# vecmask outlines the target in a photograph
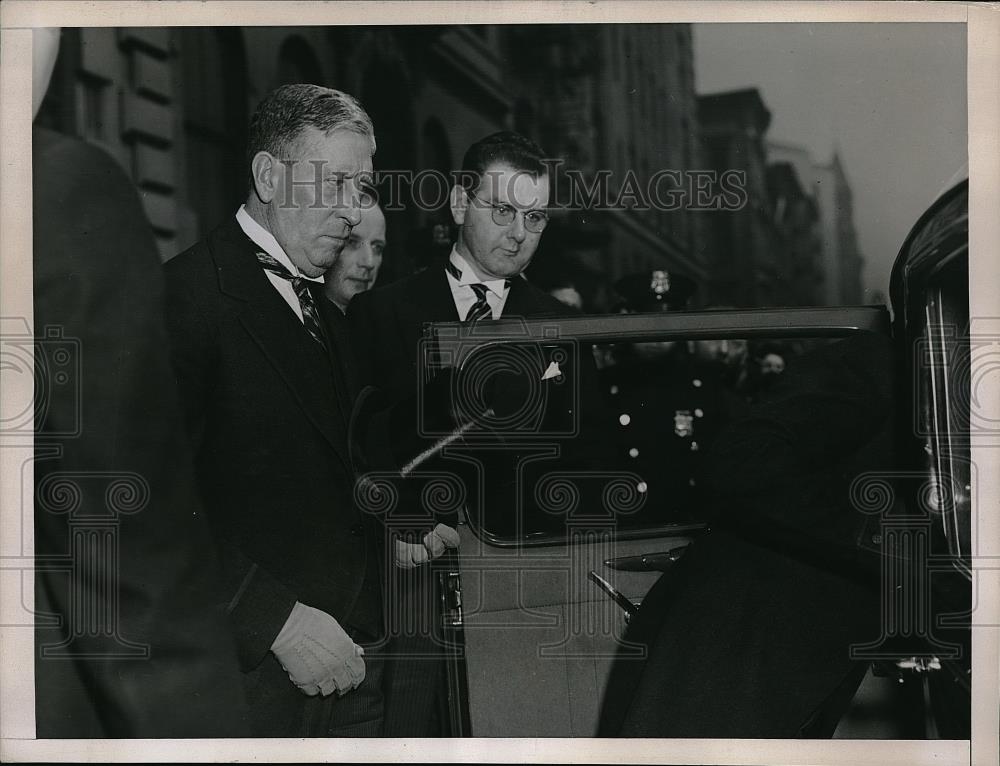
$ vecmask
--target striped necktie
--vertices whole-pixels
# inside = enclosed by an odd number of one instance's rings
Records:
[[[258,261],[265,270],[290,282],[298,299],[302,313],[304,327],[312,338],[324,348],[327,348],[322,327],[317,308],[309,288],[309,280],[293,276],[288,269],[267,253],[259,251],[255,254]]]
[[[480,283],[472,283],[465,285],[473,290],[476,296],[476,300],[467,313],[463,321],[467,324],[474,324],[484,319],[492,319],[492,310],[486,298],[488,291],[487,285]],[[449,274],[457,281],[461,280],[462,272],[451,260],[445,262],[445,267]],[[505,284],[505,288],[509,287],[511,281],[507,280]]]
[[[474,324],[486,318],[492,319],[492,309],[487,301],[486,296],[488,289],[484,284],[478,283],[467,285],[476,293],[476,301],[469,310],[464,320],[465,324]]]

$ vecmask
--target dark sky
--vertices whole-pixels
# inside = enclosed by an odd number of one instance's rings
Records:
[[[696,86],[699,94],[756,86],[773,115],[768,139],[806,146],[816,161],[827,162],[838,149],[854,194],[855,225],[867,264],[863,277],[864,288],[887,291],[889,270],[903,240],[918,216],[967,160],[966,26],[959,24],[928,23],[770,23],[762,24],[693,24]]]

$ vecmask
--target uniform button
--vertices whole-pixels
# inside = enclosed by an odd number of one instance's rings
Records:
[[[619,421],[622,426],[628,426],[631,421],[630,415],[624,413],[619,416]]]
[[[701,380],[696,378],[692,380],[692,385],[693,383],[694,387],[699,387],[699,389],[702,385],[702,381]]]
[[[640,493],[646,493],[648,489],[647,483],[643,481],[637,484],[637,491]]]
[[[631,458],[635,458],[639,456],[639,451],[637,448],[633,447],[634,448],[630,448],[629,453],[628,453]]]
[[[690,446],[690,450],[693,451],[698,451],[699,447],[698,443],[696,441],[692,441]]]
[[[364,528],[362,524],[356,524],[351,527],[350,533],[355,536],[364,536]]]
[[[610,388],[610,392],[613,396],[619,392],[619,387],[616,385],[612,385]]]
[[[696,408],[694,412],[695,416],[701,418],[699,417],[703,417],[704,413],[702,409],[698,408]]]

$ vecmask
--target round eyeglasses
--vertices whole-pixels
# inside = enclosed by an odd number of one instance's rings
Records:
[[[497,226],[507,226],[513,222],[519,212],[514,206],[506,203],[497,203],[486,200],[471,191],[467,190],[468,195],[490,207],[493,221]],[[531,210],[522,212],[525,230],[539,235],[545,228],[550,220],[546,212],[539,210]]]

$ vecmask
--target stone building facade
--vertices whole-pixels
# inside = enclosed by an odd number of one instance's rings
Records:
[[[458,167],[466,146],[492,131],[515,128],[538,141],[552,157],[560,158],[552,222],[528,275],[543,285],[572,281],[584,296],[586,308],[597,312],[615,307],[614,280],[630,272],[662,268],[690,275],[700,286],[694,305],[793,305],[811,302],[816,290],[807,255],[788,256],[788,249],[809,248],[808,197],[819,212],[824,303],[848,303],[860,298],[860,257],[853,228],[850,187],[838,156],[827,166],[811,165],[808,179],[795,161],[799,190],[785,172],[772,172],[765,138],[771,115],[756,89],[696,96],[689,24],[605,25],[103,28],[65,29],[56,73],[39,118],[42,123],[101,145],[126,168],[137,185],[164,260],[190,245],[236,209],[246,196],[245,126],[256,104],[272,88],[290,82],[315,82],[356,94],[373,118],[378,141],[375,170],[401,173],[434,170],[446,175]],[[426,177],[419,186],[395,186],[387,215],[389,245],[381,279],[391,280],[423,266],[448,242],[447,188]],[[738,210],[693,209],[687,172],[739,170],[746,174],[746,203]],[[796,200],[794,223],[787,205],[776,218],[777,193]]]
[[[519,128],[589,178],[606,167],[619,184],[629,168],[643,181],[659,167],[686,168],[695,163],[696,133],[690,28],[686,25],[602,25],[585,27],[498,26],[340,27],[93,28],[65,29],[57,70],[40,118],[42,123],[101,145],[124,166],[135,180],[165,260],[191,244],[237,208],[246,195],[245,144],[247,119],[262,96],[284,82],[316,82],[356,94],[373,117],[378,140],[376,171],[455,170],[466,147],[485,134],[504,128]],[[673,268],[704,280],[695,225],[686,211],[607,210],[558,212],[536,261],[541,280],[545,269],[567,271],[584,286],[591,308],[606,309],[614,299],[606,285],[625,272],[649,268]],[[402,204],[388,213],[389,246],[383,279],[396,278],[420,266],[425,233],[435,224],[448,224],[446,197],[430,180],[418,191],[404,187]]]

